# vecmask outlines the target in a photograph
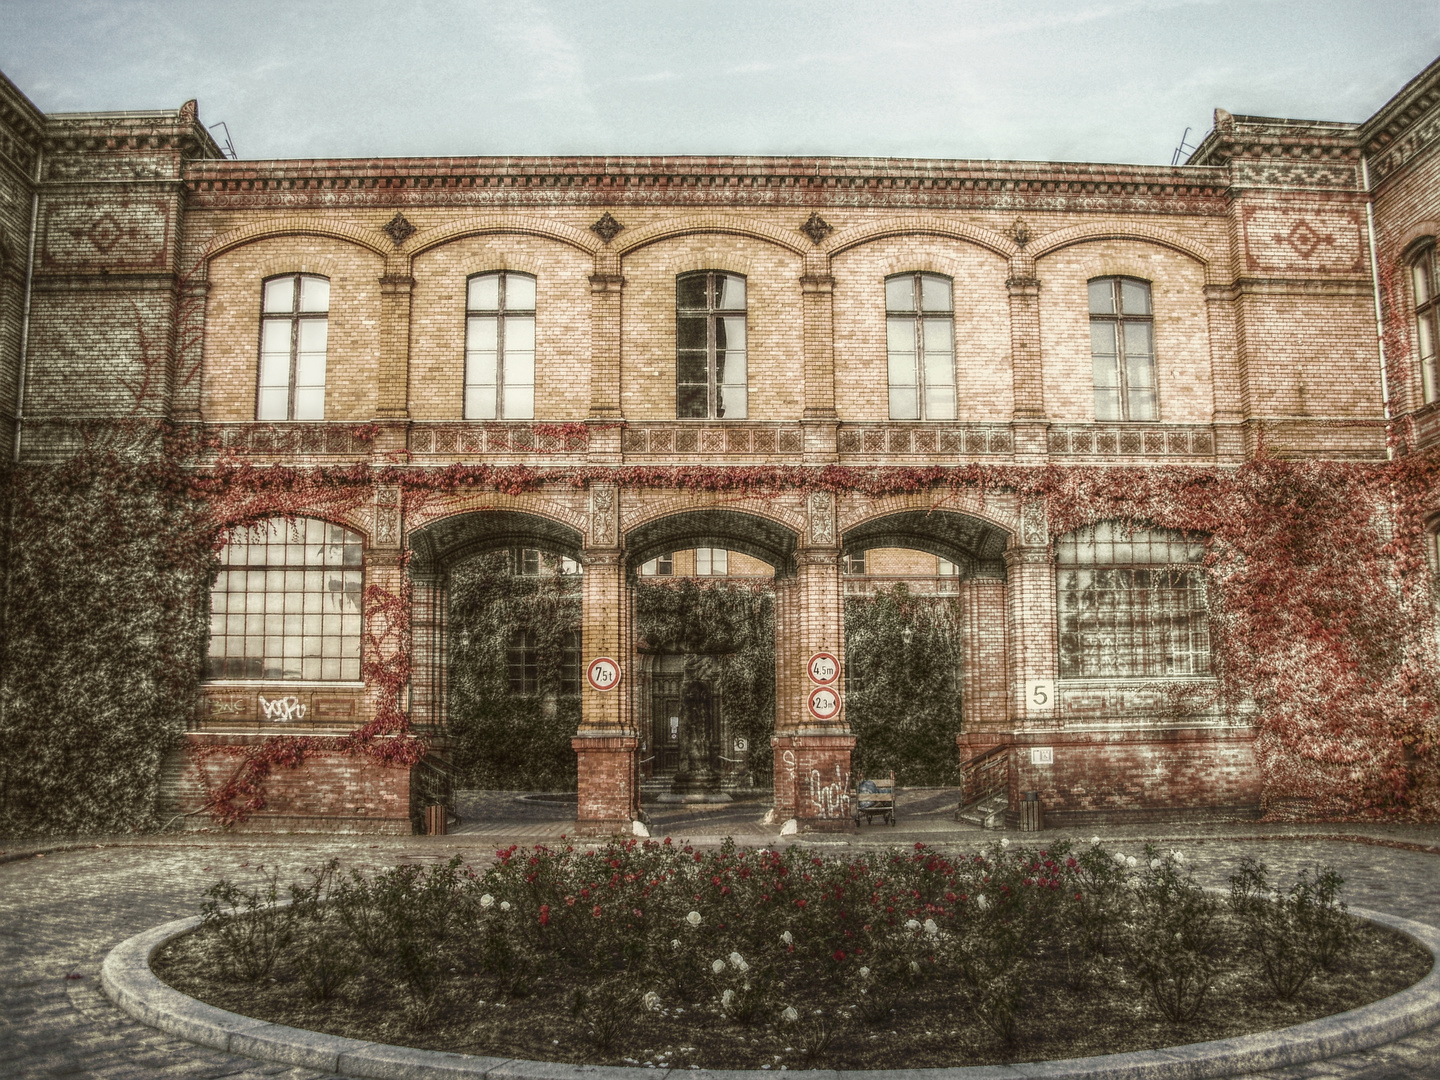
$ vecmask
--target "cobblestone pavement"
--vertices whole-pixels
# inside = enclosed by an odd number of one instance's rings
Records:
[[[482,800],[486,815],[462,826],[470,831],[444,837],[369,838],[216,836],[202,833],[81,843],[0,843],[0,1077],[130,1078],[135,1077],[314,1077],[320,1074],[219,1053],[166,1036],[129,1019],[110,1004],[97,984],[103,956],[120,940],[165,921],[195,913],[204,887],[221,874],[243,883],[259,879],[262,865],[290,876],[335,855],[347,866],[372,867],[403,861],[432,862],[460,854],[470,861],[484,860],[498,846],[558,837],[573,825],[563,805],[514,811],[514,794]],[[1317,861],[1333,863],[1346,878],[1349,903],[1440,924],[1440,828],[1234,825],[1103,828],[1094,830],[1111,846],[1137,852],[1148,839],[1182,850],[1203,882],[1220,885],[1242,855],[1253,854],[1282,874]],[[828,835],[799,838],[815,846],[929,843],[937,847],[971,850],[997,837],[948,820],[954,799],[944,792],[902,794],[899,825],[864,827],[852,838]],[[1440,1080],[1440,1027],[1376,1050],[1258,1076],[1254,1080],[1345,1077],[1349,1080]],[[655,831],[707,841],[730,833],[750,844],[778,843],[777,828],[759,824],[764,805],[744,802],[711,809],[653,808]],[[1024,840],[1047,840],[1068,834],[1052,829]]]

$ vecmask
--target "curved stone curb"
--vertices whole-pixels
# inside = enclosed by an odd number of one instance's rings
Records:
[[[150,971],[149,960],[168,940],[199,925],[199,916],[169,922],[120,943],[104,959],[100,976],[105,993],[128,1015],[165,1033],[232,1054],[370,1080],[439,1080],[484,1076],[496,1080],[633,1080],[673,1071],[696,1080],[755,1080],[760,1070],[678,1070],[536,1062],[412,1049],[323,1034],[246,1017],[207,1005],[164,984]],[[814,1080],[1084,1080],[1204,1080],[1298,1065],[1381,1046],[1440,1023],[1440,929],[1406,919],[1354,908],[1352,914],[1406,934],[1432,952],[1432,970],[1417,984],[1368,1006],[1281,1030],[1168,1048],[1069,1060],[992,1066],[862,1071],[812,1070],[804,1074]]]

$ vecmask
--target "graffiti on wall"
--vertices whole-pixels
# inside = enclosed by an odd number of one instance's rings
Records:
[[[306,714],[307,707],[294,696],[270,700],[261,695],[259,701],[262,710],[266,718],[272,721],[281,722],[303,720]]]
[[[814,817],[825,819],[842,817],[847,813],[848,795],[848,780],[837,761],[835,765],[835,781],[829,784],[823,783],[820,771],[813,768],[810,773],[810,798]]]

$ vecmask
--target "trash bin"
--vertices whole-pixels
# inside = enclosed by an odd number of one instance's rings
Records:
[[[1044,829],[1043,814],[1038,791],[1028,791],[1022,793],[1022,798],[1020,804],[1020,826],[1022,832],[1036,832]]]
[[[433,805],[425,807],[425,835],[445,835],[447,830],[447,811],[444,805]]]

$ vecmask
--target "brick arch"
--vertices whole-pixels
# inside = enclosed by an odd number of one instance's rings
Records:
[[[201,261],[207,263],[218,256],[243,245],[269,239],[290,236],[308,236],[332,239],[362,247],[385,259],[391,254],[379,234],[350,222],[294,215],[267,219],[229,231],[214,238],[206,245],[201,254]]]
[[[841,499],[838,508],[838,524],[842,532],[872,519],[897,513],[919,510],[951,511],[980,519],[992,526],[1011,533],[1018,529],[1018,518],[1013,511],[1002,509],[1014,497],[992,494],[982,499],[981,492],[971,489],[948,491],[942,488],[874,497],[855,496]]]
[[[668,239],[692,235],[721,234],[746,237],[777,245],[803,258],[813,247],[801,234],[765,222],[721,214],[705,214],[663,220],[620,234],[613,253],[622,259],[640,249]]]
[[[1433,241],[1440,236],[1440,221],[1433,219],[1426,219],[1412,224],[1397,234],[1393,248],[1398,254],[1398,259],[1407,262],[1413,260],[1426,241]]]
[[[593,256],[601,249],[602,245],[598,237],[591,232],[546,219],[503,214],[474,214],[458,218],[419,232],[409,240],[406,249],[412,258],[441,245],[471,236],[491,234],[516,234],[542,237],[566,244]]]
[[[1215,263],[1215,256],[1205,247],[1179,234],[1150,225],[1128,223],[1088,223],[1060,229],[1040,237],[1026,254],[1037,263],[1040,259],[1061,249],[1078,244],[1108,240],[1126,240],[1163,246],[1179,252],[1199,262],[1205,269],[1208,282]]]
[[[431,579],[464,559],[490,551],[519,547],[535,547],[577,559],[581,556],[584,538],[583,531],[553,516],[528,510],[490,506],[462,509],[436,518],[408,532],[407,543],[411,556],[408,569],[414,579]]]
[[[841,545],[848,553],[876,547],[896,547],[923,551],[947,559],[962,568],[963,576],[1006,577],[1003,555],[1014,533],[1015,522],[1001,519],[976,497],[937,501],[932,493],[919,493],[875,499],[857,515],[840,518]]]
[[[937,236],[964,241],[979,246],[1008,261],[1017,255],[1020,249],[1008,238],[997,232],[966,222],[952,220],[932,215],[907,215],[864,224],[836,233],[821,247],[831,258],[862,244],[897,236],[920,235]]]
[[[793,508],[781,506],[776,499],[759,496],[743,496],[722,492],[691,492],[687,491],[644,502],[628,510],[622,510],[620,526],[622,533],[627,533],[637,527],[659,518],[689,511],[722,510],[734,510],[770,519],[799,536],[803,534],[806,521],[803,509],[797,506]]]
[[[253,514],[236,515],[219,520],[216,525],[217,533],[237,526],[246,526],[272,518],[314,519],[341,526],[360,535],[368,548],[372,538],[373,524],[368,515],[363,514],[363,509],[371,506],[368,501],[361,504],[362,514],[358,515],[350,511],[339,511],[318,506],[301,506],[290,512],[283,513],[273,510],[260,510]]]
[[[417,531],[444,519],[466,514],[490,510],[514,511],[552,519],[584,534],[587,522],[586,514],[555,494],[542,491],[513,494],[493,491],[479,490],[471,492],[459,492],[443,501],[431,513],[422,509],[407,516],[406,525],[407,532]]]
[[[626,559],[632,571],[642,563],[659,555],[693,546],[723,547],[762,560],[774,568],[777,577],[785,576],[791,572],[800,537],[798,532],[778,522],[775,517],[729,506],[692,506],[665,514],[652,516],[625,531]]]

